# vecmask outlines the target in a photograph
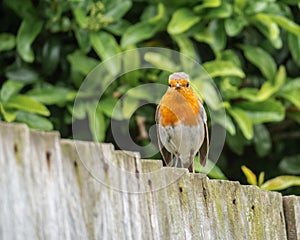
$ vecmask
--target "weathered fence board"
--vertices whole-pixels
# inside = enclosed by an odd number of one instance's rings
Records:
[[[254,186],[242,186],[237,182],[210,180],[204,175],[188,173],[186,169],[163,168],[161,161],[141,160],[137,153],[115,151],[112,145],[66,140],[61,140],[58,134],[54,132],[31,131],[25,125],[0,123],[0,239],[145,239],[239,239],[279,239],[300,239],[300,198],[295,196],[282,197],[281,193],[264,191]]]

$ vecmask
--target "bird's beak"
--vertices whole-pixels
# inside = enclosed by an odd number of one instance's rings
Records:
[[[182,87],[181,86],[178,82],[175,86],[177,90],[178,89]]]

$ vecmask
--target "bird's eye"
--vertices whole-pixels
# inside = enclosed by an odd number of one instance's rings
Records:
[[[171,87],[171,84],[167,85],[170,87]]]
[[[188,84],[187,82],[186,87],[189,87],[189,83]]]

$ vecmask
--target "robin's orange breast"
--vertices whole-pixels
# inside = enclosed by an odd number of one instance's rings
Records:
[[[191,88],[181,88],[179,89],[169,88],[166,93],[161,100],[159,109],[160,119],[160,124],[165,127],[169,125],[173,126],[180,122],[185,125],[194,126],[198,124],[201,119],[199,116],[200,104],[198,98]]]

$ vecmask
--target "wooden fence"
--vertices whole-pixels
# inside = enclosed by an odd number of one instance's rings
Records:
[[[254,186],[242,186],[238,182],[210,180],[204,175],[188,173],[185,169],[163,168],[161,161],[141,160],[137,154],[114,150],[111,144],[101,144],[60,139],[57,132],[30,131],[25,125],[0,123],[0,239],[6,240],[15,239],[142,239],[209,239],[215,240],[268,239],[273,240],[300,239],[300,197],[292,196],[283,197],[280,193],[261,190]]]

